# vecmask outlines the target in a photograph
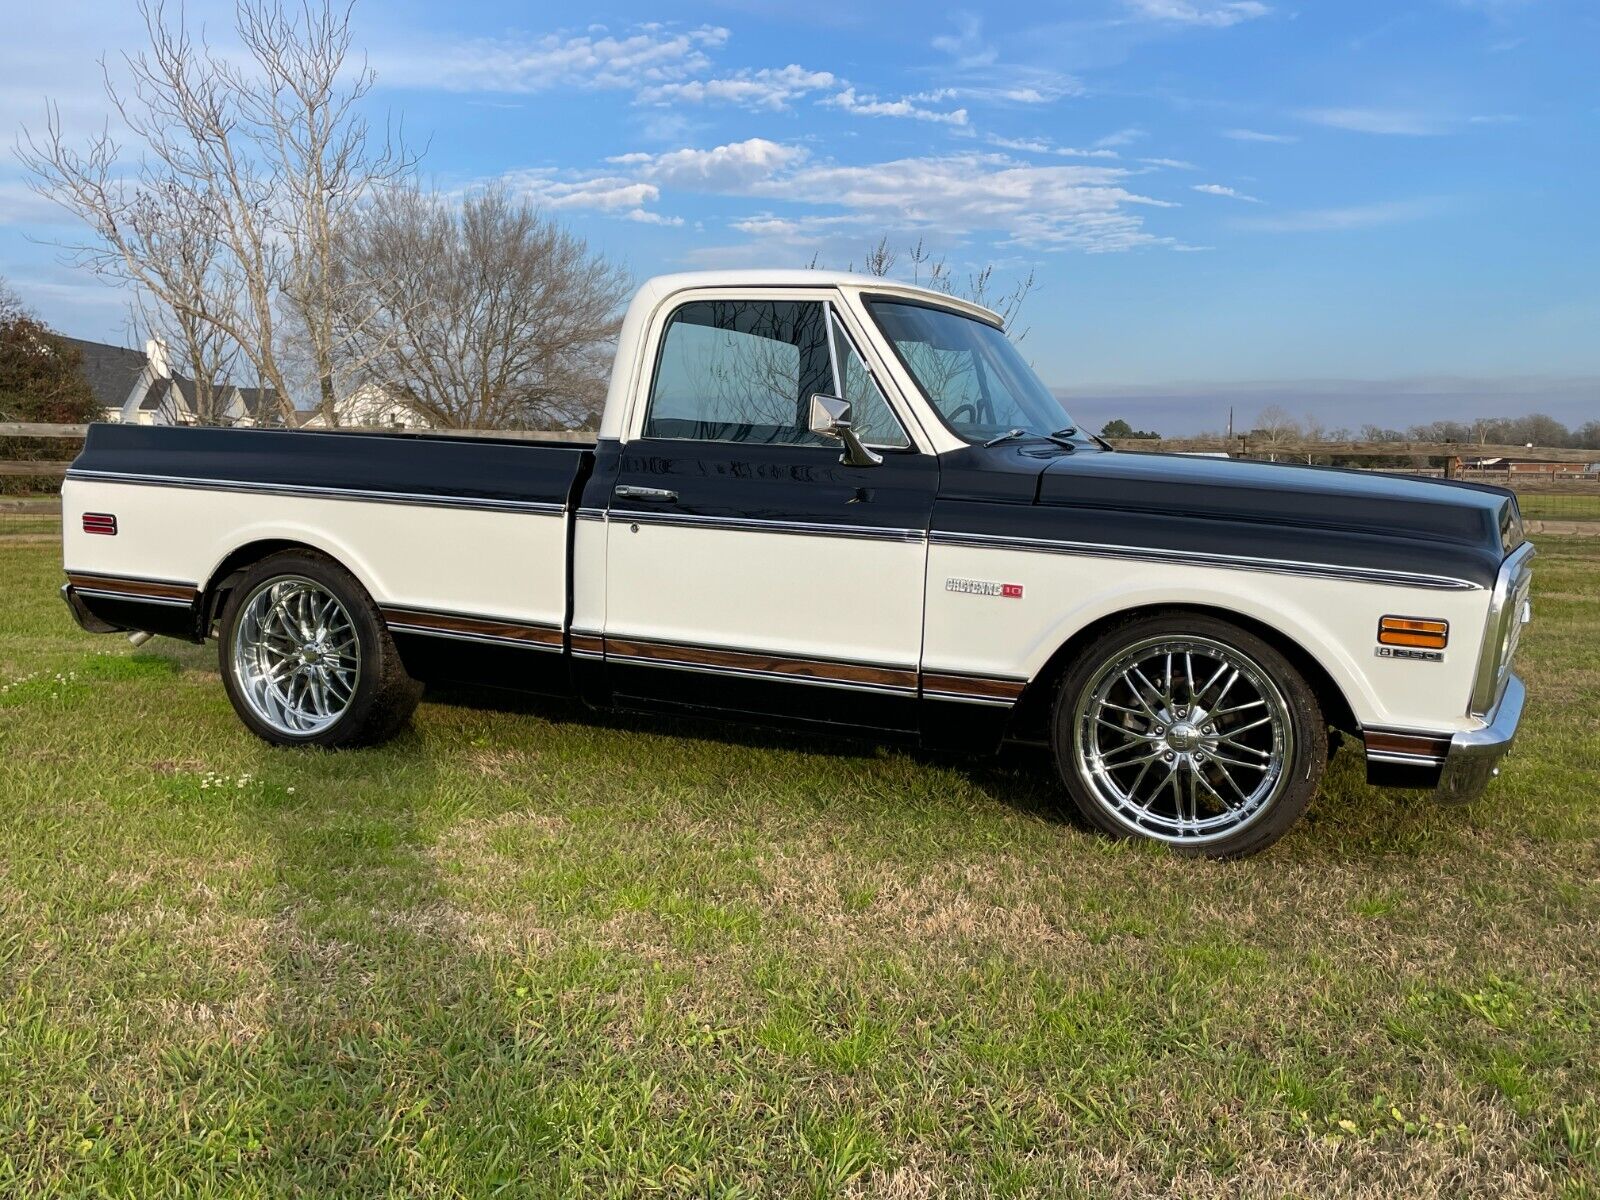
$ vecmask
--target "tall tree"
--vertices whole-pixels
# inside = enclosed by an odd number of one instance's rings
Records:
[[[260,382],[276,391],[286,419],[293,413],[291,379],[282,362],[285,326],[306,341],[318,407],[334,420],[338,365],[350,358],[342,342],[362,318],[333,287],[335,242],[376,187],[407,173],[415,161],[391,139],[375,136],[359,110],[376,77],[365,64],[350,64],[352,3],[312,0],[288,7],[279,0],[238,0],[235,30],[243,53],[218,52],[160,0],[140,0],[149,48],[125,57],[126,87],[104,72],[107,100],[133,139],[125,148],[105,129],[80,150],[66,139],[58,109],[51,105],[42,134],[25,133],[18,151],[37,189],[83,219],[92,234],[69,247],[82,263],[110,279],[136,287],[179,320],[211,325],[248,357]],[[218,252],[199,274],[171,258],[175,220],[200,223]]]
[[[340,291],[356,293],[356,307],[369,318],[349,331],[345,345],[357,376],[376,392],[379,404],[400,403],[432,426],[530,429],[583,422],[602,408],[613,346],[630,282],[625,271],[589,248],[586,242],[500,188],[490,188],[455,201],[409,186],[386,190],[351,229],[338,262]]]

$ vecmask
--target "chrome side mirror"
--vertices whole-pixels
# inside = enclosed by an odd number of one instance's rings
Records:
[[[809,412],[809,431],[816,435],[841,441],[845,447],[840,459],[841,464],[859,467],[874,466],[882,464],[883,458],[863,445],[853,429],[851,420],[852,406],[847,400],[817,393],[811,398]]]

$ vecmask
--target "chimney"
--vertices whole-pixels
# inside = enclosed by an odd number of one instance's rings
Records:
[[[146,341],[146,354],[153,375],[158,379],[169,379],[172,375],[166,343],[160,337],[152,337]]]

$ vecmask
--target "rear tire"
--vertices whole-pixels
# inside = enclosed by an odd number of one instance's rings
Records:
[[[1327,761],[1327,727],[1313,691],[1293,665],[1264,639],[1226,621],[1197,613],[1128,620],[1106,632],[1069,668],[1058,689],[1051,722],[1051,740],[1058,771],[1076,807],[1093,827],[1117,837],[1138,837],[1163,843],[1181,854],[1219,858],[1243,857],[1265,849],[1289,831],[1317,790]]]
[[[271,555],[250,567],[230,593],[219,624],[219,667],[230,700],[243,723],[260,738],[276,745],[341,748],[385,742],[406,724],[421,697],[422,686],[407,674],[391,636],[372,599],[348,571],[322,553],[296,550]]]

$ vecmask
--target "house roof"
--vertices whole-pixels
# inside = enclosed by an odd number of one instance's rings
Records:
[[[236,389],[247,415],[258,423],[273,423],[281,418],[278,395],[275,389],[262,387],[239,387]]]
[[[107,408],[120,408],[125,402],[148,362],[147,356],[142,351],[74,338],[66,337],[65,341],[81,353],[83,373],[97,402]]]

